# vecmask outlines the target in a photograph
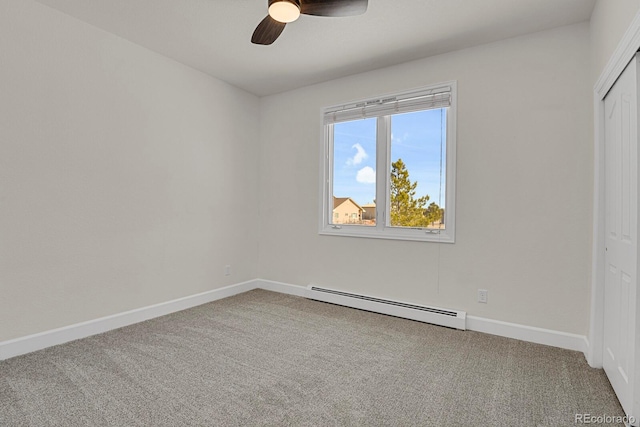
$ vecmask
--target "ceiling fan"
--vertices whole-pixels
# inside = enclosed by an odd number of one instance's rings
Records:
[[[368,0],[268,0],[268,10],[269,14],[259,24],[255,30],[251,40],[253,44],[270,45],[280,36],[287,23],[295,21],[301,14],[330,17],[340,17],[353,16],[362,14],[367,10]]]

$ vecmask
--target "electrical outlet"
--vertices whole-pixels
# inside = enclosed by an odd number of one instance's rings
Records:
[[[480,289],[478,289],[478,302],[481,303],[485,303],[485,305],[488,301],[488,290]]]
[[[231,267],[230,265],[226,265],[224,268],[224,275],[226,276],[230,276],[231,274]]]

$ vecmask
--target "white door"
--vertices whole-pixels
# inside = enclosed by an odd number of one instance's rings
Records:
[[[606,373],[626,413],[638,417],[637,404],[634,400],[635,376],[636,297],[638,274],[638,140],[637,76],[638,59],[634,57],[605,98],[605,228],[605,247],[604,343],[603,365]]]

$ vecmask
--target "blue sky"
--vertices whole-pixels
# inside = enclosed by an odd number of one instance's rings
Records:
[[[392,131],[391,162],[401,158],[406,165],[412,182],[418,181],[416,198],[428,194],[431,202],[438,202],[440,190],[440,146],[445,137],[443,133],[446,129],[446,116],[441,108],[392,116]],[[376,143],[376,118],[334,124],[334,196],[339,197],[350,197],[360,205],[371,203],[375,197]],[[442,185],[442,200],[439,204],[444,207],[444,197],[445,163],[443,158]]]

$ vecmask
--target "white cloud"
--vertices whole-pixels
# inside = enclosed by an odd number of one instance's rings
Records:
[[[357,165],[361,163],[364,159],[368,158],[368,155],[362,146],[361,146],[358,142],[351,147],[356,149],[356,153],[353,157],[348,159],[347,162],[348,165]]]
[[[367,184],[373,184],[377,181],[376,180],[375,172],[371,167],[367,166],[358,171],[356,175],[356,181],[360,183]]]
[[[403,144],[405,140],[406,140],[410,137],[409,136],[408,132],[404,132],[404,134],[400,137],[401,136],[397,136],[392,133],[391,135],[392,143],[397,144]]]

